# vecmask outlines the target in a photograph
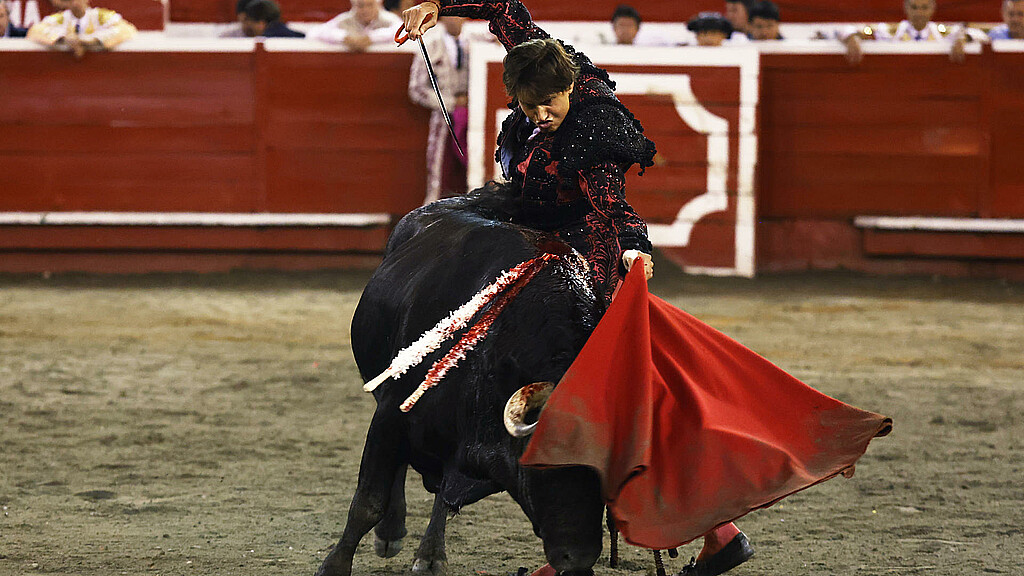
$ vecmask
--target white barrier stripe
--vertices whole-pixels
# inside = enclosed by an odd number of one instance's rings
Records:
[[[1024,233],[1024,219],[990,219],[966,218],[912,217],[859,216],[854,219],[855,226],[859,228],[868,228],[899,231],[933,231],[995,233]]]
[[[780,41],[757,42],[755,47],[761,54],[810,55],[846,54],[847,50],[844,44],[837,40],[788,40]],[[948,54],[951,46],[944,42],[904,42],[866,41],[861,44],[863,54],[882,55],[923,55]],[[965,44],[965,53],[974,55],[981,54],[982,50],[980,43],[974,42]]]
[[[391,221],[390,214],[374,213],[320,213],[205,213],[107,212],[0,212],[0,225],[71,225],[94,226],[208,226],[249,227],[259,226],[278,227],[367,227],[388,225]]]
[[[996,40],[992,41],[992,47],[994,52],[1001,53],[1019,53],[1024,52],[1024,40],[1005,39],[1007,40]]]
[[[19,212],[8,212],[6,213],[0,213],[0,225],[37,225],[42,223],[45,213]]]

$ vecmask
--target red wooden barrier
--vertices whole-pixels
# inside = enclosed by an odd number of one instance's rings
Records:
[[[269,52],[242,41],[209,44],[210,51],[146,51],[142,40],[108,54],[90,54],[82,61],[8,40],[0,46],[0,213],[85,211],[402,214],[422,202],[427,112],[407,102],[406,83],[413,54],[320,52],[313,43],[277,41]],[[845,266],[858,269],[1020,275],[1024,235],[1011,232],[1024,220],[1024,173],[1018,166],[1024,147],[1024,51],[985,51],[956,66],[940,54],[868,54],[862,66],[850,68],[834,48],[830,54],[761,54],[757,188],[757,266],[762,270]],[[120,271],[160,268],[214,269],[235,266],[313,267],[351,263],[351,254],[375,254],[383,245],[386,227],[241,226],[237,227],[16,226],[0,223],[0,270],[79,269]],[[653,224],[665,224],[683,202],[706,191],[709,138],[686,127],[667,101],[641,93],[622,95],[660,147],[658,162],[643,178],[629,175],[630,199]],[[701,104],[736,126],[736,72],[682,65]],[[872,225],[864,216],[967,218],[964,230],[948,232]],[[735,210],[737,179],[734,166],[727,176],[729,208],[707,218],[714,226],[695,232],[692,246],[715,246]],[[656,66],[610,65],[615,74],[660,71]],[[494,114],[490,114],[482,154],[492,153]],[[491,81],[489,109],[501,107],[501,86]],[[730,158],[737,158],[735,134],[730,127]],[[998,231],[984,225],[1003,221]]]
[[[1024,52],[995,54],[995,61],[991,71],[991,120],[991,195],[983,198],[982,208],[986,214],[998,217],[1024,218],[1024,169],[1021,162],[1024,157],[1024,113]]]
[[[851,217],[862,214],[957,216],[979,216],[978,198],[987,192],[988,185],[979,178],[988,161],[987,127],[983,125],[983,96],[991,90],[987,76],[991,67],[990,56],[969,59],[965,65],[953,65],[945,55],[890,55],[866,58],[862,66],[850,67],[841,57],[767,54],[762,57],[760,214],[767,218]]]
[[[1016,232],[975,230],[988,219],[1020,219],[1024,214],[1024,176],[1019,168],[1024,122],[1019,112],[1024,104],[1024,54],[986,51],[962,64],[952,64],[944,54],[868,56],[860,66],[851,67],[836,55],[762,54],[758,207],[758,260],[760,269],[839,267],[887,271],[914,258],[917,272],[978,273],[955,263],[964,259],[1019,260],[1024,254],[1024,222],[1018,221]],[[855,227],[857,218],[867,216],[927,216],[926,229]],[[1019,263],[1013,272],[1001,272],[1021,277]]]
[[[777,2],[784,22],[894,22],[903,19],[902,0],[863,0],[859,2],[839,2],[820,0],[782,0]],[[614,10],[624,0],[592,0],[588,2],[568,2],[564,0],[527,0],[526,4],[536,20],[583,21],[602,21],[608,19]],[[645,0],[631,3],[641,12],[644,19],[651,22],[685,22],[700,11],[724,9],[724,0],[698,0],[689,4],[671,0]],[[170,20],[176,22],[227,22],[235,20],[235,0],[170,0]],[[1000,20],[999,3],[988,0],[947,0],[940,3],[937,18],[943,21],[991,22]],[[324,21],[350,8],[349,0],[281,0],[284,19],[291,21]]]
[[[365,54],[268,52],[261,49],[254,52],[153,53],[122,51],[88,57],[79,63],[59,52],[0,52],[0,82],[17,89],[0,91],[0,122],[5,136],[0,142],[5,168],[4,194],[0,198],[0,211],[334,212],[381,212],[402,214],[421,202],[427,113],[409,102],[405,92],[411,59],[408,53]],[[374,187],[382,192],[368,199],[360,193]]]
[[[17,88],[0,91],[0,118],[5,136],[0,142],[6,172],[5,192],[0,198],[0,211],[47,211],[108,210],[131,211],[250,211],[260,209],[251,193],[256,181],[253,54],[249,53],[148,53],[122,51],[90,56],[78,63],[64,53],[38,52],[0,53],[3,85]]]
[[[264,65],[259,75],[266,79],[265,96],[266,115],[263,130],[266,149],[266,209],[276,212],[381,212],[399,215],[422,203],[424,194],[426,125],[429,112],[409,102],[407,90],[411,59],[409,54],[383,53],[366,54],[269,52],[261,55]]]
[[[0,190],[0,212],[148,212],[257,213],[293,212],[403,214],[422,202],[425,177],[425,150],[428,112],[408,102],[406,89],[412,53],[369,54],[249,51],[231,52],[143,52],[127,45],[123,49],[74,61],[68,54],[30,50],[0,52],[0,163],[4,167]],[[158,269],[214,270],[241,266],[312,267],[352,265],[354,255],[380,253],[388,228],[379,224],[361,227],[261,226],[215,227],[191,226],[5,226],[0,222],[0,270],[81,269],[100,271],[140,271]]]

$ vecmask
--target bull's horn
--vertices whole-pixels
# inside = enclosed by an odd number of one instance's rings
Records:
[[[521,438],[531,435],[537,425],[536,421],[528,424],[525,422],[527,414],[532,410],[541,409],[555,387],[551,382],[539,382],[524,386],[511,396],[506,404],[503,418],[506,429],[513,437]]]

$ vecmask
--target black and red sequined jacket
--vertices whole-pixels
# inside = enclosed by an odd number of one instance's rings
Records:
[[[513,112],[504,122],[499,136],[496,158],[521,202],[521,224],[555,233],[583,254],[590,264],[595,286],[607,302],[623,271],[620,262],[622,252],[631,248],[651,253],[646,225],[627,202],[625,196],[625,172],[634,164],[639,164],[642,171],[653,164],[655,145],[643,135],[643,127],[614,95],[614,84],[603,69],[598,68],[583,54],[566,45],[566,49],[581,67],[571,95],[569,111],[558,129],[550,133],[539,132],[515,102],[509,105]],[[490,30],[508,50],[525,41],[551,37],[534,23],[529,12],[520,0],[440,0],[441,14],[488,20]]]

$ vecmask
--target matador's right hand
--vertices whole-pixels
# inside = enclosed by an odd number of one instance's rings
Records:
[[[637,250],[626,250],[622,255],[622,261],[627,273],[638,259],[643,262],[645,275],[647,280],[651,279],[653,275],[653,260],[651,255]]]
[[[416,40],[437,23],[440,7],[438,3],[431,1],[426,1],[403,11],[402,14],[404,25],[410,39]]]

